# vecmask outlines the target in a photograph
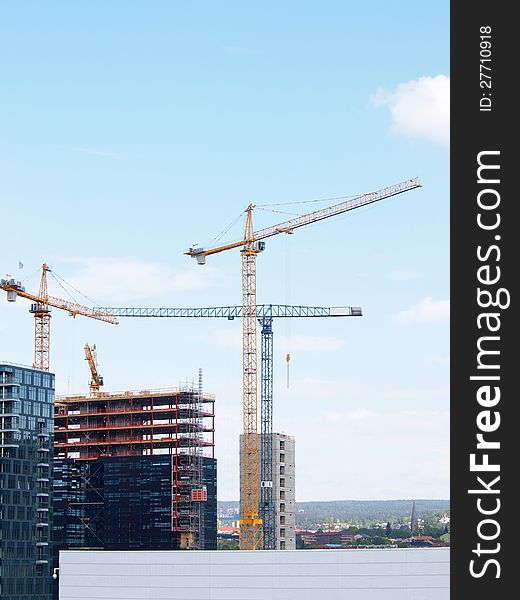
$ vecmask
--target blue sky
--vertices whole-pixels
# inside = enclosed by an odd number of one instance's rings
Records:
[[[267,241],[267,251],[258,258],[258,302],[322,305],[361,305],[363,319],[275,321],[275,429],[297,436],[297,499],[448,497],[449,321],[449,149],[447,136],[449,84],[449,3],[371,2],[152,2],[114,1],[0,3],[0,204],[2,208],[0,270],[25,279],[27,289],[37,290],[38,276],[29,277],[44,260],[62,277],[102,306],[214,306],[240,303],[240,256],[238,250],[210,257],[204,269],[182,254],[190,244],[210,241],[250,204],[288,203],[364,193],[419,175],[424,188]],[[240,323],[212,321],[123,321],[117,327],[54,312],[51,367],[57,374],[58,393],[87,391],[88,371],[83,356],[84,342],[96,343],[107,390],[176,386],[203,368],[206,391],[217,394],[217,447],[220,499],[238,498],[238,436],[241,425]],[[13,305],[0,302],[0,359],[31,364],[33,323],[24,300]],[[288,215],[256,210],[257,228],[285,220]],[[306,212],[317,204],[273,207],[284,212]],[[290,388],[285,387],[285,353],[292,354]],[[229,240],[241,237],[240,224],[230,232]]]

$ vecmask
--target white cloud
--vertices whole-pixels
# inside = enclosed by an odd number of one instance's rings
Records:
[[[418,79],[399,84],[395,90],[389,92],[380,87],[372,99],[375,106],[385,106],[389,108],[392,119],[392,130],[396,133],[407,136],[426,139],[444,145],[449,144],[450,103],[450,77],[441,74],[434,77],[425,76]]]
[[[450,304],[449,300],[434,300],[429,297],[425,297],[413,306],[406,310],[401,311],[394,316],[394,321],[398,323],[405,324],[432,323],[439,323],[448,321],[450,314]]]
[[[154,297],[177,292],[207,289],[212,285],[217,277],[218,271],[210,267],[195,269],[187,267],[180,269],[163,262],[147,262],[143,260],[130,257],[74,257],[65,260],[79,266],[78,272],[66,278],[69,283],[86,295],[103,304],[110,300],[125,301]],[[170,304],[176,305],[175,297]]]
[[[403,268],[394,270],[386,274],[386,278],[391,280],[398,281],[407,281],[419,279],[423,277],[423,274],[419,270],[412,268]]]

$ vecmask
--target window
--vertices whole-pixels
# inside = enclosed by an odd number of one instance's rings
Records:
[[[280,453],[280,462],[283,463],[285,462],[285,455],[284,453]]]
[[[280,531],[280,537],[283,538],[285,537],[285,528],[281,528]]]
[[[285,441],[280,441],[280,450],[285,450]]]
[[[280,487],[285,487],[285,478],[280,478]]]
[[[285,541],[280,541],[280,548],[281,550],[285,550],[286,548]]]
[[[10,399],[15,399],[19,398],[19,390],[20,388],[14,386],[10,386],[8,387],[1,387],[0,390],[0,396],[1,398]]]
[[[285,467],[286,466],[282,465],[280,467],[280,475],[285,475]]]
[[[285,500],[285,492],[286,491],[282,490],[280,492],[280,500]]]
[[[280,512],[285,512],[285,503],[281,503],[280,506]]]
[[[281,515],[280,518],[280,523],[281,525],[285,525],[286,523],[286,519],[285,515]]]

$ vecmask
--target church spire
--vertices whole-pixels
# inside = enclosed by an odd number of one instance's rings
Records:
[[[412,537],[413,536],[415,535],[418,529],[418,521],[416,513],[415,499],[413,502],[412,508],[411,519],[410,528]]]

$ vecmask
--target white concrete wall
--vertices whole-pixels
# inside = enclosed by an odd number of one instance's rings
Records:
[[[277,549],[282,549],[281,541],[285,542],[285,550],[296,550],[295,517],[295,437],[274,432],[273,437],[273,495],[275,506],[275,521],[276,527],[275,536]],[[284,475],[280,475],[280,466],[283,464],[286,471]],[[284,490],[285,500],[280,500],[280,492]],[[281,525],[281,517],[284,516],[286,521],[285,525]],[[281,478],[285,480],[285,487],[280,485]],[[285,459],[283,463],[280,460],[280,454],[284,455]],[[284,442],[284,448],[282,451],[280,442]],[[281,536],[282,528],[284,531],[284,537]],[[281,506],[285,507],[284,511],[281,510]]]
[[[229,551],[60,551],[60,600],[449,600],[449,548],[426,549],[263,551],[251,552]]]

